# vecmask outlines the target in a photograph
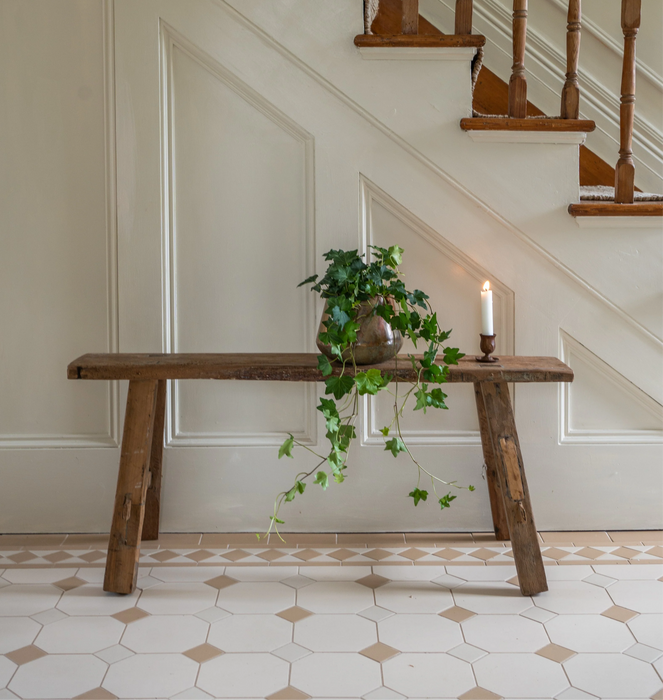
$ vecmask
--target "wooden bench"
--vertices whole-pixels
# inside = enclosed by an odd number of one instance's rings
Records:
[[[158,539],[162,453],[167,380],[200,379],[320,382],[322,378],[315,354],[85,354],[68,366],[68,378],[90,380],[130,380],[117,485],[103,590],[124,594],[135,590],[141,541]],[[573,380],[573,371],[557,358],[502,356],[496,364],[480,364],[472,357],[464,357],[458,365],[450,367],[449,382],[473,383],[474,387],[495,533],[498,540],[511,540],[522,595],[530,595],[548,590],[508,388],[510,382],[569,382]],[[383,363],[379,368],[404,380],[413,380],[414,373],[407,357]]]

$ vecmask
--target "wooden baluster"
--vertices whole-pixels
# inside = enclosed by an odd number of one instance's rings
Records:
[[[472,34],[472,26],[473,0],[456,0],[455,11],[455,35],[468,35]]]
[[[634,178],[635,168],[632,153],[632,143],[635,103],[636,68],[635,63],[636,36],[641,23],[641,0],[622,0],[621,24],[624,36],[624,50],[621,89],[620,120],[620,142],[619,159],[616,166],[615,181],[615,203],[634,203]]]
[[[561,106],[561,119],[579,119],[579,100],[580,94],[577,75],[581,35],[581,0],[569,0],[567,20],[567,35],[566,39],[567,65],[566,80],[562,91]]]
[[[419,0],[402,0],[402,34],[418,34],[419,4]]]
[[[528,0],[514,0],[513,5],[513,61],[512,72],[509,83],[508,102],[508,116],[515,118],[525,118],[527,114],[527,84],[524,65],[526,41]]]

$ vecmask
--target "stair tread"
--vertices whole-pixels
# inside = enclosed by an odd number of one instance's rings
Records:
[[[468,131],[476,130],[513,131],[544,131],[567,132],[592,132],[595,128],[595,122],[591,120],[571,119],[564,119],[552,117],[531,117],[520,119],[498,116],[486,116],[482,117],[462,118],[460,124],[462,129]]]
[[[580,186],[580,201],[598,201],[614,203],[615,187],[598,185],[600,186]],[[658,194],[634,191],[634,202],[663,202],[663,194]]]
[[[582,202],[570,204],[568,210],[571,215],[575,217],[584,216],[663,216],[663,201],[645,201],[635,202],[631,204],[624,204],[607,201],[580,201]]]
[[[485,45],[485,37],[481,35],[438,35],[426,34],[408,35],[398,34],[390,35],[360,34],[355,37],[354,42],[357,47],[409,47],[432,48],[472,47],[477,48]]]

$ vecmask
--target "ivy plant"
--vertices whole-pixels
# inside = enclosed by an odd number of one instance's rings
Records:
[[[317,409],[324,417],[329,450],[325,455],[298,441],[290,434],[280,447],[277,457],[293,458],[293,448],[299,447],[313,454],[318,459],[312,468],[297,474],[292,485],[277,495],[266,534],[285,522],[279,516],[282,505],[303,494],[310,482],[326,490],[332,480],[338,484],[344,482],[350,447],[356,435],[355,425],[359,411],[359,397],[388,391],[393,397],[393,419],[381,429],[386,450],[396,458],[403,452],[417,469],[416,485],[408,494],[415,506],[428,500],[429,492],[421,486],[422,477],[430,482],[435,499],[442,510],[450,507],[455,495],[437,492],[439,487],[474,490],[474,486],[460,487],[456,481],[446,481],[426,469],[414,456],[402,434],[400,420],[410,396],[415,400],[414,410],[447,409],[446,395],[440,386],[447,381],[450,366],[465,355],[456,348],[445,346],[452,331],[443,331],[425,293],[418,289],[406,290],[399,268],[404,250],[397,245],[386,248],[372,246],[373,260],[367,263],[358,251],[331,250],[324,255],[329,264],[321,280],[315,274],[297,285],[308,285],[326,301],[328,318],[323,323],[325,330],[319,333],[320,341],[331,348],[332,360],[321,354],[317,360],[325,385],[325,397],[321,397]],[[371,313],[379,315],[423,352],[419,355],[408,354],[408,358],[416,377],[406,390],[399,390],[399,379],[374,366],[364,370],[355,363],[353,350],[360,324],[357,319],[360,304],[380,296],[394,303],[374,304]],[[341,369],[335,376],[332,361]]]

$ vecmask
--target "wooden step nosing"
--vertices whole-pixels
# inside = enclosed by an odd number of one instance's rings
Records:
[[[630,227],[663,229],[663,202],[638,202],[631,204],[617,204],[613,202],[597,201],[587,201],[583,202],[570,204],[568,208],[569,214],[574,217],[578,226],[582,228],[611,228]]]
[[[534,118],[518,119],[506,117],[469,117],[461,119],[460,126],[465,131],[504,131],[555,132],[561,133],[568,132],[581,132],[586,133],[594,131],[595,123],[591,120],[558,119],[552,118]]]
[[[428,34],[408,35],[397,34],[391,35],[360,34],[354,38],[354,42],[357,47],[428,48],[436,47],[441,48],[463,47],[468,48],[478,48],[484,46],[486,41],[484,36],[480,35],[432,35]]]

